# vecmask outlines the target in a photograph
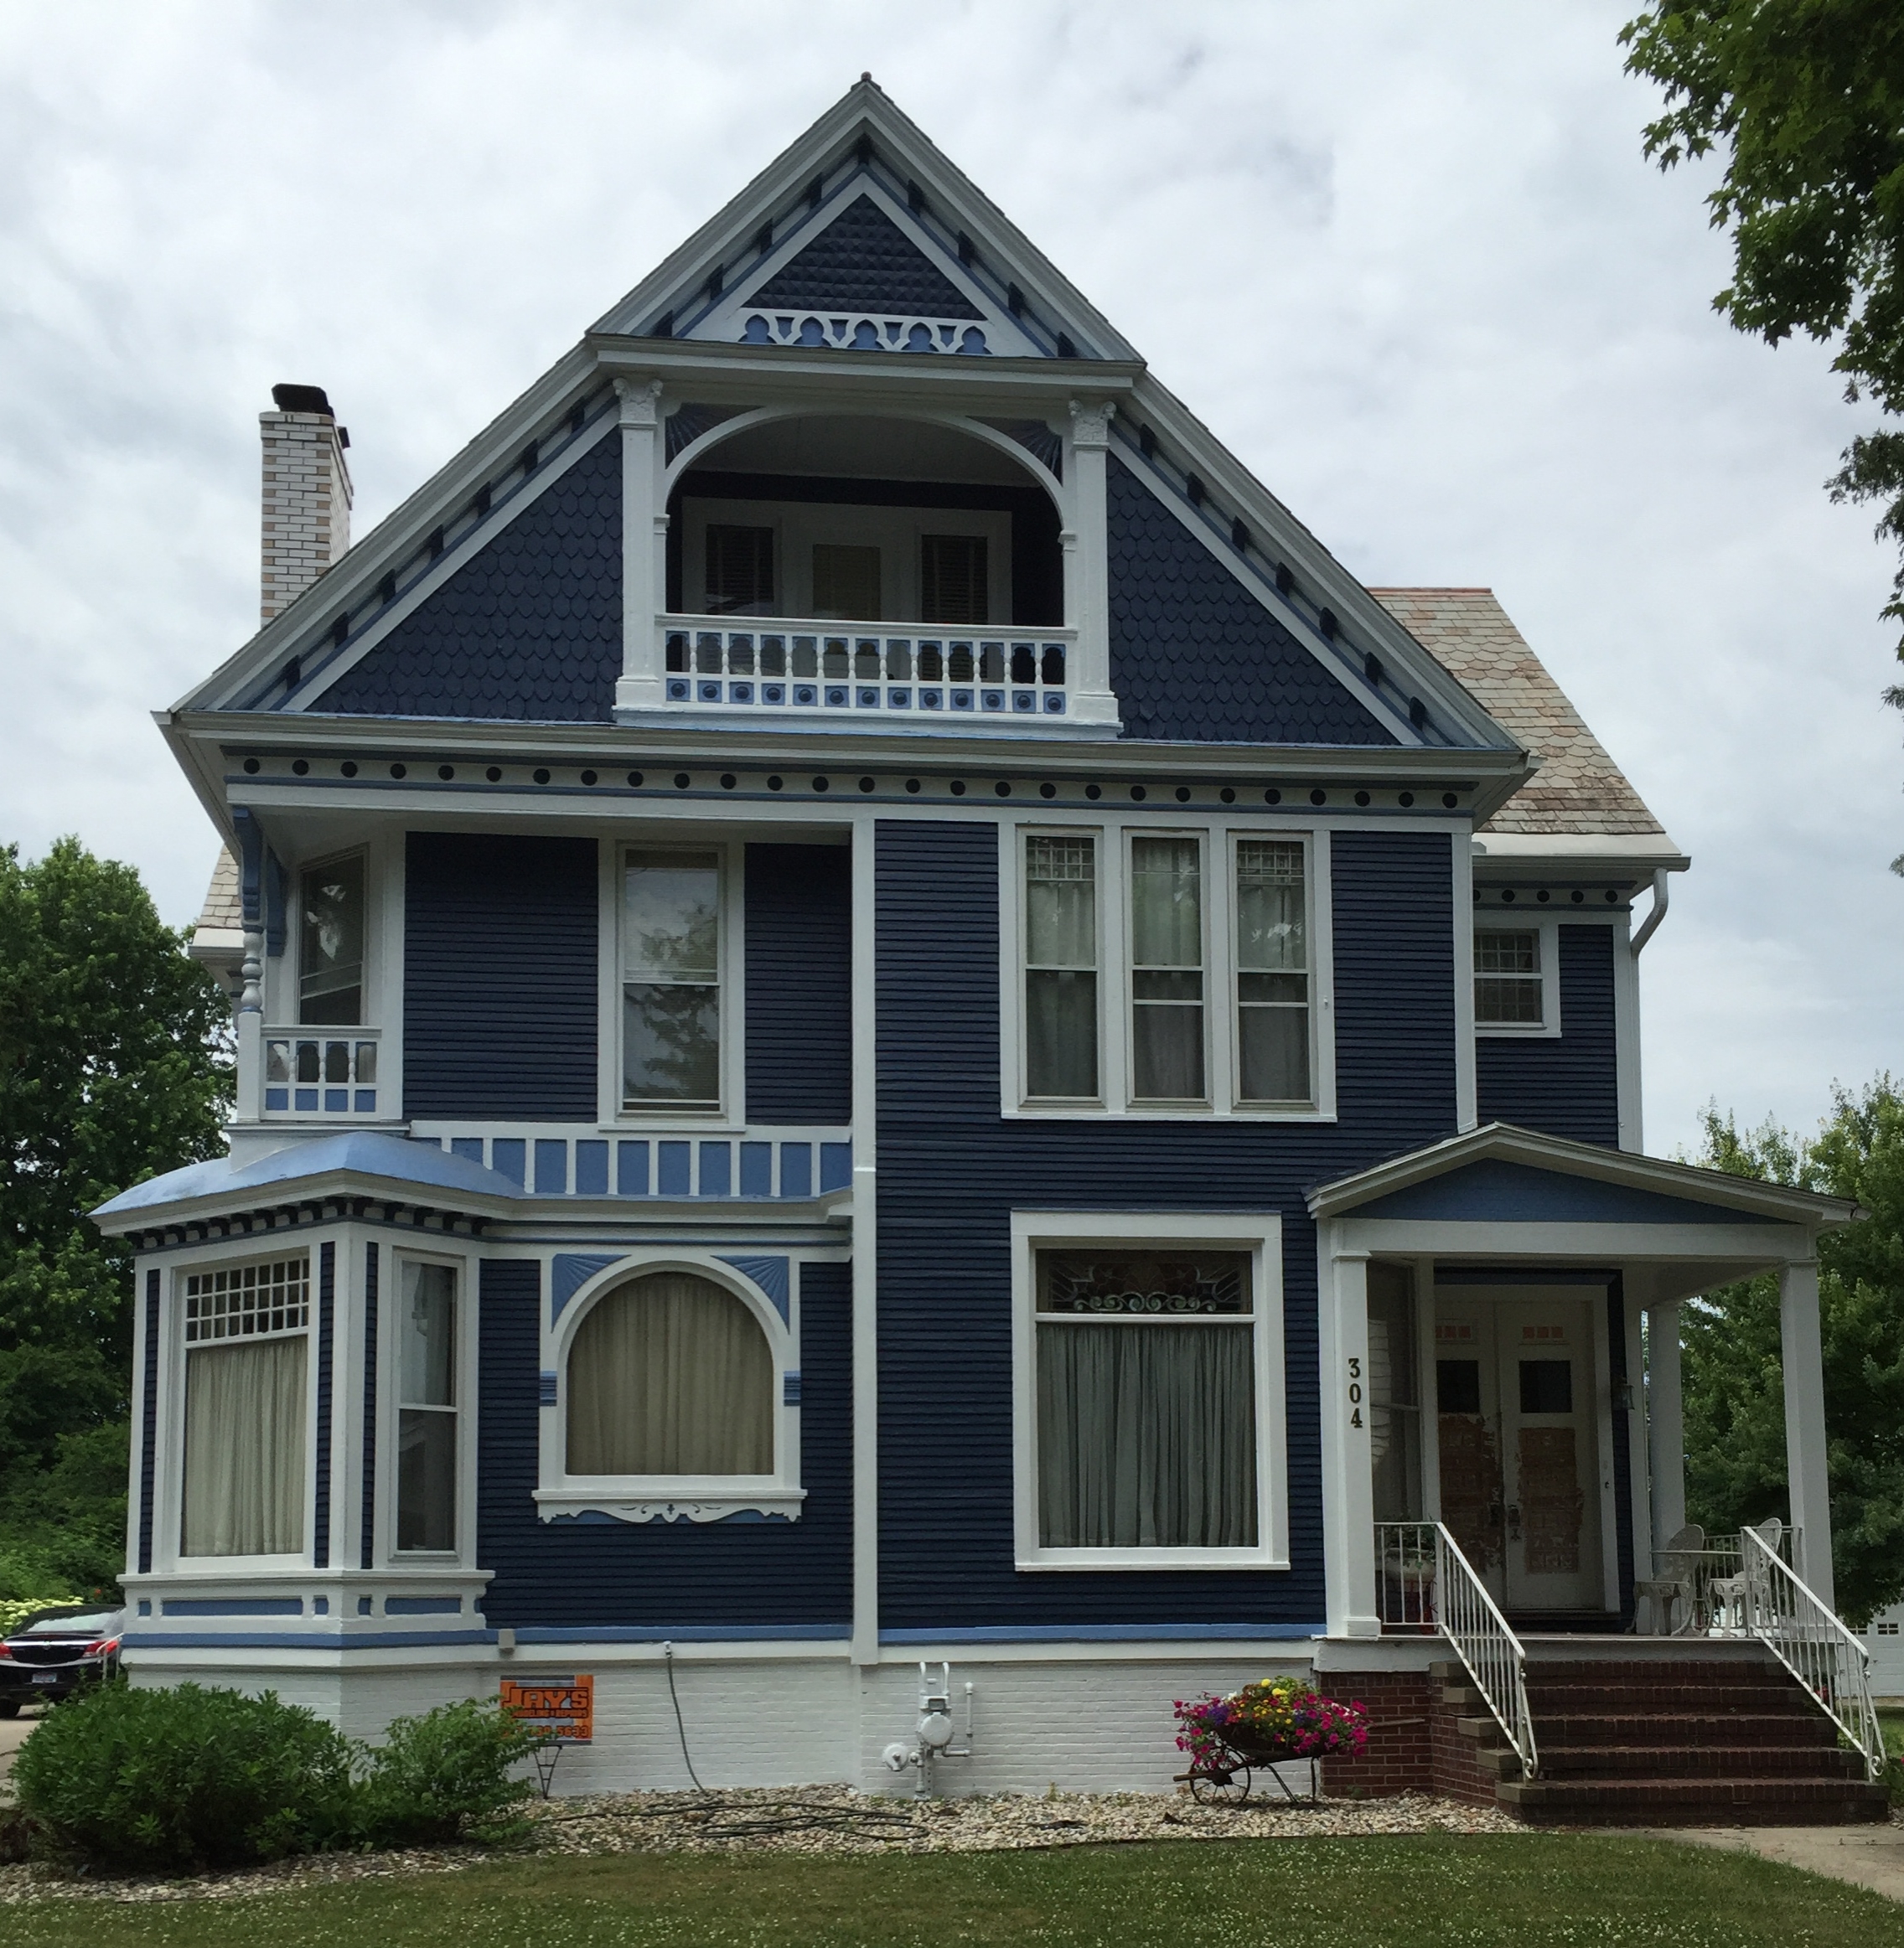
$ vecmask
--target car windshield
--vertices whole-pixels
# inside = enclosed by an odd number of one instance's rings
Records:
[[[17,1634],[22,1635],[58,1635],[82,1634],[91,1636],[105,1634],[117,1625],[118,1612],[71,1613],[41,1618]]]

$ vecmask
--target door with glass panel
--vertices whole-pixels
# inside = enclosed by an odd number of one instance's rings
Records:
[[[1436,1378],[1440,1517],[1473,1569],[1498,1602],[1504,1595],[1505,1496],[1502,1468],[1495,1308],[1486,1301],[1462,1305],[1438,1297],[1436,1310]]]
[[[1134,1102],[1199,1104],[1208,1100],[1205,996],[1206,939],[1203,844],[1198,838],[1136,835],[1130,841],[1130,1095]]]

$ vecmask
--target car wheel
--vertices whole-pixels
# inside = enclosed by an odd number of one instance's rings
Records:
[[[0,1719],[12,1719],[18,1717],[21,1709],[20,1703],[17,1700],[0,1700]]]

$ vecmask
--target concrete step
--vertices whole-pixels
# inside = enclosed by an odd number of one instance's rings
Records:
[[[1580,1825],[1772,1825],[1846,1824],[1882,1821],[1888,1816],[1887,1793],[1883,1783],[1832,1778],[1757,1779],[1728,1777],[1629,1780],[1575,1779],[1504,1780],[1496,1788],[1498,1803],[1529,1824]]]

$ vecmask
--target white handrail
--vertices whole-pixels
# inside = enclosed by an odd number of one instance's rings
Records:
[[[1538,1776],[1539,1754],[1525,1690],[1525,1651],[1445,1524],[1436,1522],[1436,1615],[1440,1628],[1521,1759],[1524,1778]]]
[[[1886,1760],[1882,1731],[1870,1694],[1867,1648],[1753,1528],[1742,1531],[1746,1584],[1746,1628],[1771,1650],[1860,1754],[1871,1779],[1881,1777]]]

